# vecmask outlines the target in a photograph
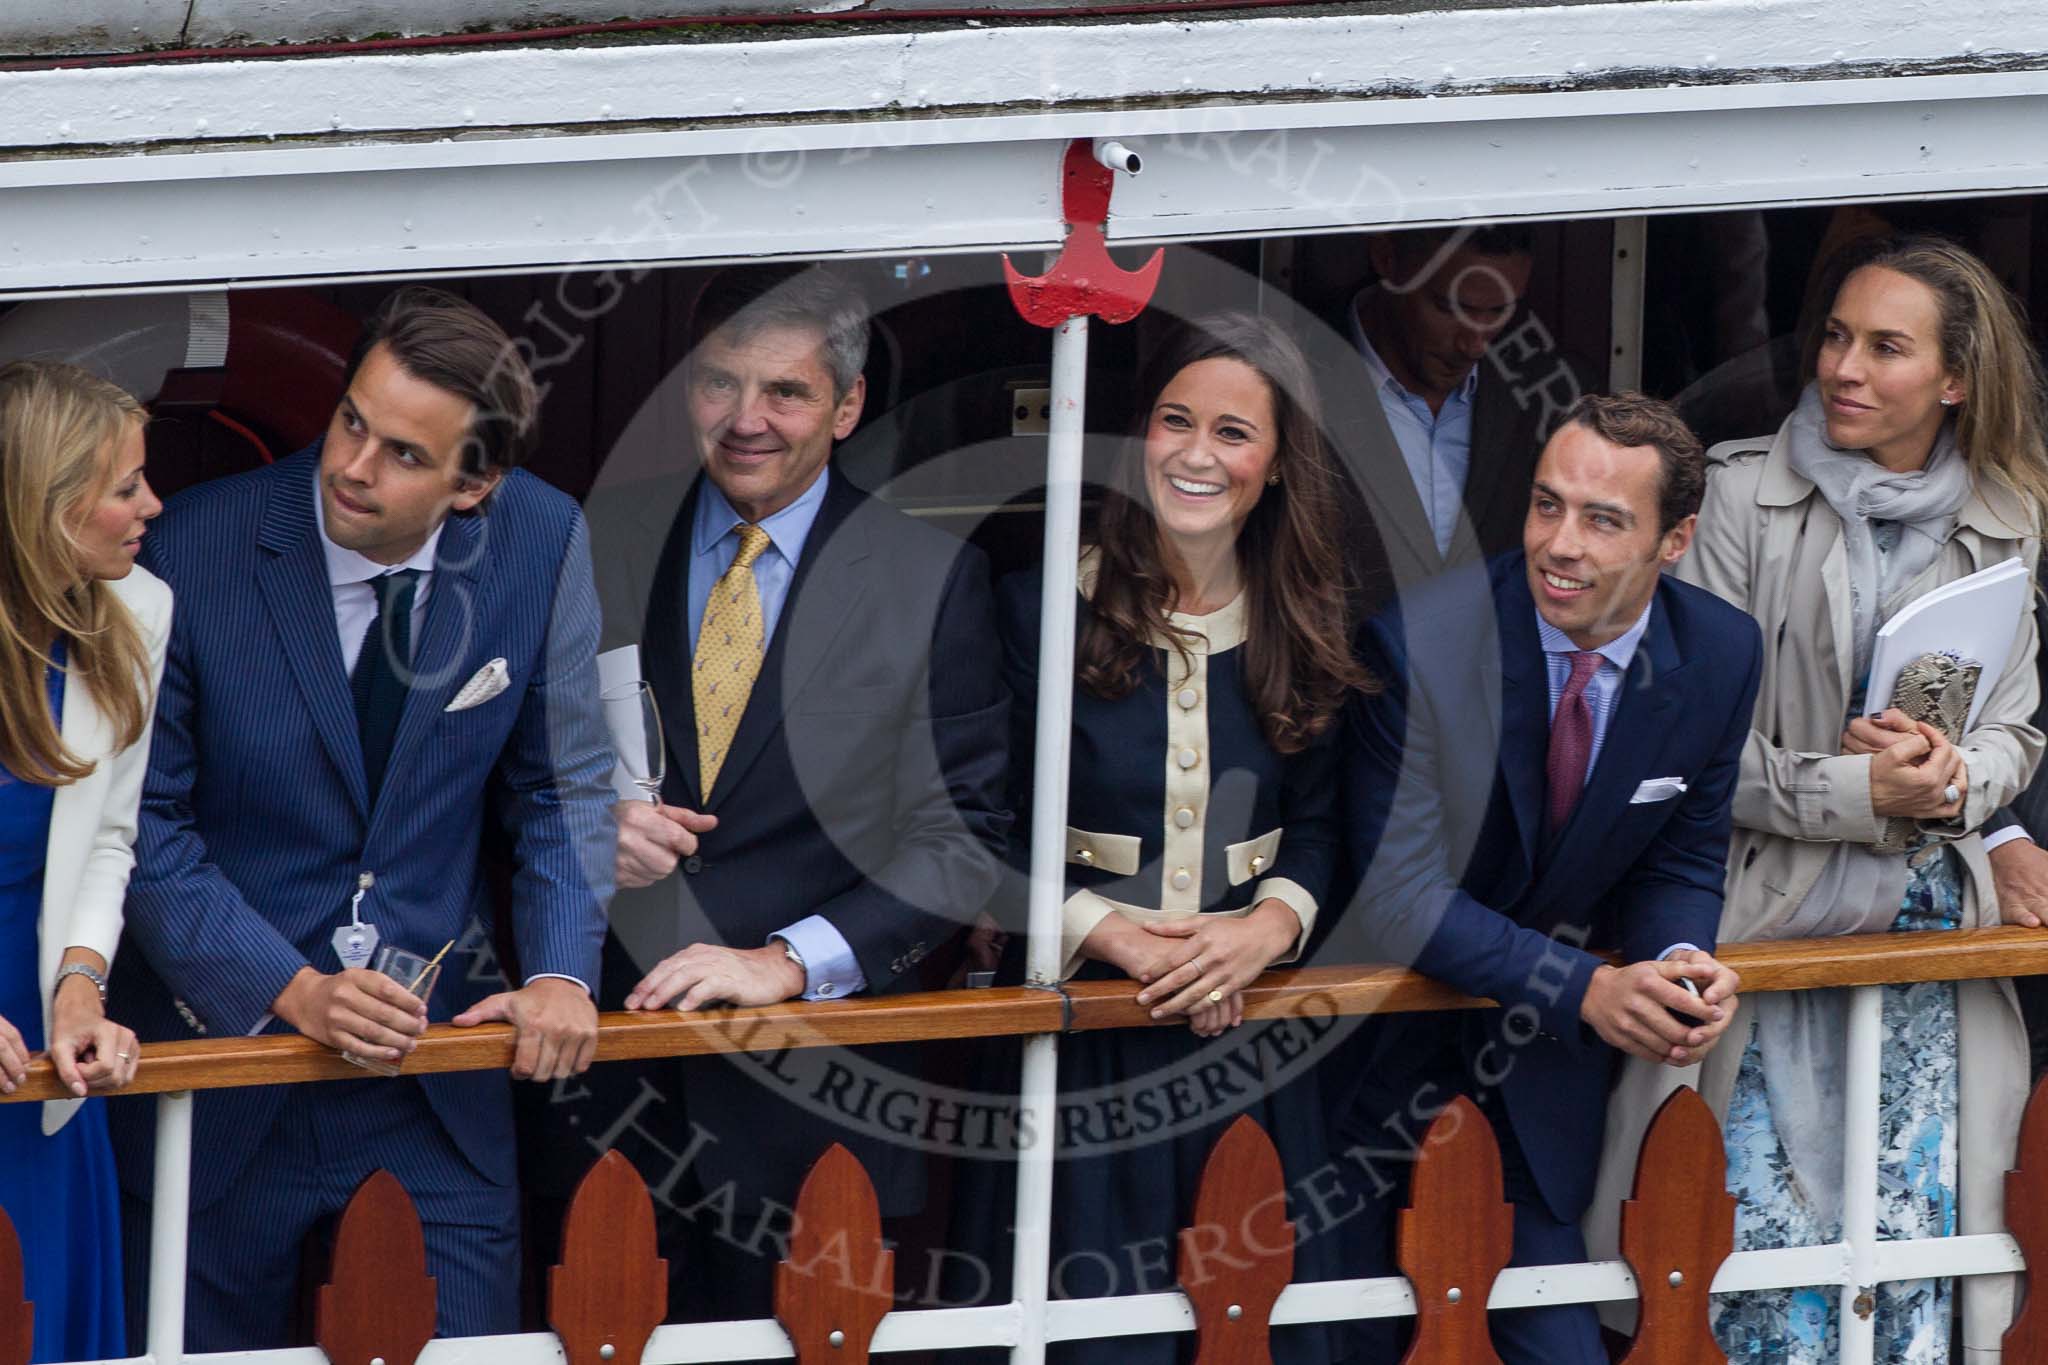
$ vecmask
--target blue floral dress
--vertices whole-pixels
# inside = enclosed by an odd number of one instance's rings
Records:
[[[1878,1236],[1890,1241],[1949,1236],[1958,1231],[1958,987],[1951,981],[1883,986],[1879,1130]],[[1735,1251],[1830,1244],[1843,1235],[1839,1218],[1823,1226],[1796,1180],[1771,1110],[1758,1043],[1752,1038],[1739,1069],[1725,1127],[1728,1190],[1737,1197]],[[1766,1361],[1776,1365],[1830,1365],[1839,1359],[1838,1285],[1748,1292],[1717,1297],[1714,1331],[1733,1365]],[[1888,1365],[1944,1365],[1948,1361],[1954,1282],[1951,1278],[1881,1284],[1876,1291],[1875,1359]],[[1964,872],[1952,846],[1933,843],[1910,854],[1908,882],[1891,933],[1959,928],[1962,921]],[[1832,1116],[1794,1121],[1837,1121]]]

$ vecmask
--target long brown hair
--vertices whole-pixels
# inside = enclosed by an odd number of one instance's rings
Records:
[[[2048,508],[2048,454],[2043,435],[2044,376],[2042,363],[2029,334],[2022,307],[1979,256],[1938,235],[1917,234],[1870,239],[1850,245],[1833,264],[1827,301],[1829,311],[1850,275],[1863,268],[1884,268],[1919,282],[1936,296],[1940,320],[1939,344],[1942,363],[1962,384],[1965,396],[1954,413],[1956,441],[1974,479],[1996,479],[2029,503],[2036,525],[2020,529],[2036,532]],[[1825,328],[1817,323],[1805,346],[1805,375],[1814,376]]]
[[[1156,398],[1181,371],[1206,359],[1240,360],[1265,379],[1278,427],[1273,470],[1281,482],[1265,489],[1245,522],[1235,546],[1246,598],[1246,636],[1242,657],[1243,678],[1266,739],[1279,753],[1297,753],[1331,727],[1348,692],[1377,686],[1349,650],[1343,567],[1333,531],[1337,516],[1337,476],[1320,434],[1319,404],[1307,364],[1297,346],[1271,321],[1238,311],[1206,316],[1177,330],[1146,367],[1138,389],[1146,404],[1119,459],[1117,475],[1103,494],[1094,539],[1099,556],[1091,613],[1076,645],[1079,684],[1106,700],[1128,696],[1138,685],[1160,639],[1174,641],[1185,657],[1187,636],[1170,625],[1176,590],[1158,523],[1143,493],[1143,436]]]
[[[148,655],[134,620],[109,585],[83,573],[76,530],[86,512],[111,487],[114,451],[130,426],[146,420],[142,406],[124,390],[73,365],[36,360],[0,364],[0,765],[20,781],[46,786],[64,786],[91,773],[96,765],[68,750],[49,706],[45,679],[56,637],[68,637],[68,676],[87,687],[122,749],[141,740],[151,704]]]

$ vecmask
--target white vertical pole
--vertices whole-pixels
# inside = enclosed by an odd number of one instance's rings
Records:
[[[148,1354],[155,1365],[177,1365],[184,1360],[184,1328],[194,1097],[190,1091],[163,1094],[158,1097],[150,1246],[150,1272],[147,1329]]]
[[[1034,756],[1029,893],[1027,983],[1042,987],[1058,985],[1064,880],[1064,834],[1067,808],[1074,666],[1088,320],[1086,316],[1071,317],[1054,332],[1046,490],[1038,700]],[[1057,1074],[1057,1035],[1029,1037],[1024,1044],[1020,1096],[1020,1131],[1031,1136],[1018,1152],[1012,1292],[1022,1318],[1019,1339],[1011,1354],[1012,1365],[1041,1365],[1045,1353],[1051,1250]]]
[[[1048,986],[1058,984],[1065,859],[1064,831],[1067,818],[1083,462],[1088,317],[1076,315],[1059,326],[1054,333],[1043,549],[1043,594],[1039,648],[1039,681],[1034,755],[1027,978],[1030,984]]]
[[[1842,1288],[1840,1305],[1841,1365],[1871,1365],[1874,1359],[1874,1307],[1877,1229],[1879,1081],[1881,1069],[1883,988],[1879,986],[1855,987],[1850,1002],[1845,1063],[1843,1204],[1843,1239],[1847,1246],[1848,1279]]]
[[[1611,393],[1639,389],[1642,379],[1645,283],[1646,278],[1647,218],[1640,216],[1613,219],[1613,256],[1611,266],[1611,340],[1608,383]]]

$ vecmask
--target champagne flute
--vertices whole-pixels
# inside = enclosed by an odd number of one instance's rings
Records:
[[[645,679],[615,685],[601,692],[607,720],[615,741],[620,763],[630,781],[644,793],[650,802],[658,803],[666,768],[666,748],[661,718],[651,685]],[[632,743],[636,733],[640,743]]]

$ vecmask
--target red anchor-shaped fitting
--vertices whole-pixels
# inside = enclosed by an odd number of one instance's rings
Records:
[[[1027,322],[1054,329],[1072,317],[1094,315],[1112,324],[1135,318],[1149,303],[1161,273],[1163,253],[1157,249],[1138,271],[1125,271],[1108,256],[1104,232],[1114,183],[1114,171],[1097,161],[1091,139],[1073,139],[1063,159],[1062,182],[1063,216],[1069,228],[1063,250],[1044,276],[1026,277],[1004,256],[1004,272],[1014,305]]]

